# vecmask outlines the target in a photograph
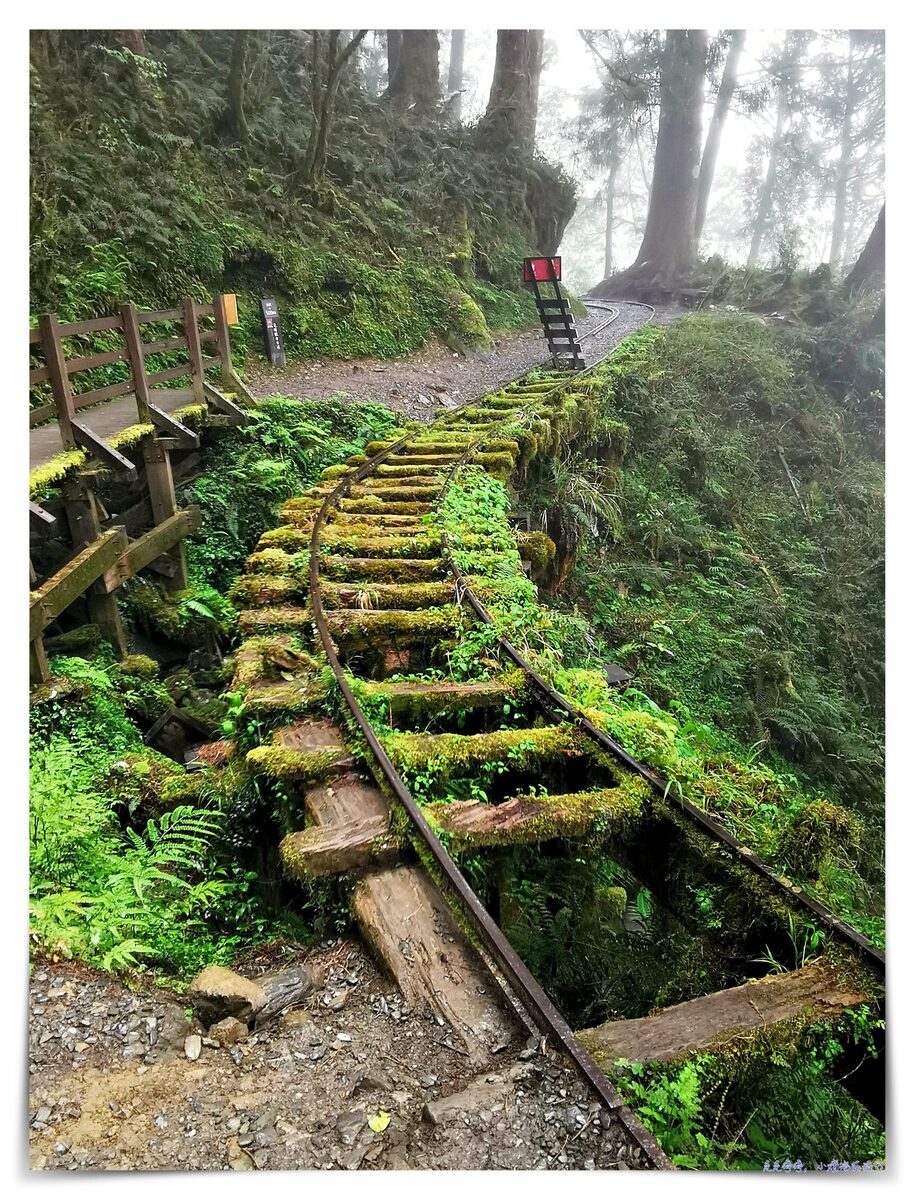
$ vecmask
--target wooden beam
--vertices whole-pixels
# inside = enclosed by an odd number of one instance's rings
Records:
[[[77,443],[106,466],[124,475],[127,482],[135,482],[138,477],[137,468],[133,463],[91,430],[82,421],[74,420],[71,423],[73,435]]]
[[[110,564],[103,576],[105,591],[110,593],[138,572],[166,553],[199,527],[201,518],[200,510],[196,505],[175,513],[143,535],[125,546],[117,559]]]
[[[194,396],[197,403],[204,403],[204,373],[203,360],[197,318],[197,308],[191,298],[186,298],[183,303],[183,322],[185,336],[187,340]]]
[[[43,642],[40,636],[30,641],[30,685],[35,688],[49,681],[50,677],[50,672]]]
[[[207,400],[231,418],[233,425],[246,425],[250,423],[251,419],[248,413],[225,396],[216,388],[208,382],[204,382],[204,390]]]
[[[199,449],[200,441],[199,435],[188,427],[182,424],[154,404],[149,403],[148,408],[150,419],[157,429],[162,431],[172,439],[176,441],[179,447],[185,449]]]
[[[62,347],[59,322],[55,313],[41,314],[39,321],[39,327],[45,360],[50,376],[61,440],[65,449],[74,449],[77,443],[72,425],[75,411],[64,352]]]
[[[34,592],[30,604],[30,641],[34,641],[55,618],[75,601],[116,562],[127,546],[127,536],[122,526],[104,532],[98,539],[84,548]]]
[[[662,1010],[653,1016],[631,1020],[611,1021],[576,1035],[603,1068],[622,1058],[635,1062],[667,1061],[712,1050],[724,1051],[730,1043],[749,1043],[756,1034],[781,1022],[801,1020],[811,1024],[838,1018],[843,1012],[870,999],[854,985],[840,980],[834,968],[823,959],[794,971],[777,973]]]
[[[248,404],[252,407],[257,407],[259,403],[257,399],[233,368],[231,383],[235,390],[244,397]]]
[[[58,523],[56,517],[44,508],[30,500],[29,507],[30,522],[33,528],[43,532],[53,532]]]
[[[149,388],[145,364],[145,353],[140,332],[136,309],[133,304],[124,304],[121,309],[121,315],[130,367],[134,385],[139,423],[148,425],[151,421],[149,401]]]
[[[231,388],[233,381],[233,372],[230,335],[225,308],[225,298],[223,294],[216,294],[213,298],[213,306],[218,349],[221,361],[221,375],[223,388]]]

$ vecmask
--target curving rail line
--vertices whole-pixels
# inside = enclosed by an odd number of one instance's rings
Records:
[[[353,719],[393,796],[403,805],[418,836],[471,921],[486,951],[536,1025],[554,1043],[563,1047],[593,1091],[623,1125],[654,1167],[671,1170],[671,1164],[656,1140],[629,1109],[588,1051],[579,1043],[568,1023],[518,956],[429,824],[361,707],[349,683],[328,625],[321,592],[321,534],[329,515],[357,484],[398,453],[417,436],[410,432],[347,474],[326,494],[314,520],[310,543],[309,588],[313,619],[331,670]],[[886,966],[883,953],[844,921],[799,888],[779,878],[773,870],[715,820],[682,798],[678,806],[704,832],[722,843],[794,905],[810,912],[838,937],[853,945],[879,973]],[[668,797],[670,786],[660,775],[637,760],[566,701],[533,668],[510,641],[500,638],[503,653],[528,677],[534,699],[551,719],[575,724],[602,749],[647,781],[656,792]],[[455,580],[458,603],[466,603],[480,622],[491,625],[492,618],[456,565],[443,538],[442,557]],[[480,434],[451,465],[439,492],[440,499],[459,468],[485,443],[492,440],[502,420],[480,427]],[[589,308],[608,310],[608,319],[581,336],[595,337],[620,316],[620,302],[606,303],[589,302]],[[537,397],[538,405],[572,387],[587,372],[578,372]],[[639,305],[649,311],[649,321],[655,310],[649,305]],[[506,412],[506,422],[517,414]],[[461,408],[448,415],[460,415]]]

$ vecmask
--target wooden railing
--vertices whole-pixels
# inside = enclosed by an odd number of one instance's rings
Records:
[[[178,309],[138,312],[133,305],[123,305],[119,315],[63,324],[53,312],[40,317],[38,328],[30,332],[30,354],[43,357],[45,365],[30,369],[29,382],[30,390],[50,382],[51,400],[30,410],[30,428],[56,417],[61,424],[65,449],[78,444],[68,433],[73,414],[101,402],[134,392],[138,396],[159,384],[189,376],[196,401],[204,403],[205,371],[218,369],[222,387],[233,387],[235,382],[225,304],[226,297],[217,294],[211,304],[197,304],[188,297]],[[88,355],[67,356],[63,340],[104,333],[120,335],[123,347]],[[74,391],[73,381],[80,373],[119,363],[127,365],[127,376],[121,381],[83,391]],[[143,327],[180,321],[182,335],[144,342]],[[175,351],[186,355],[186,361],[159,371],[147,371],[146,357]],[[201,331],[199,324],[201,318],[212,320],[211,327]],[[149,414],[140,409],[137,414],[142,423],[149,420]]]
[[[120,656],[128,650],[115,593],[118,587],[138,571],[152,565],[170,591],[188,587],[183,540],[200,525],[196,508],[178,510],[169,452],[196,449],[200,436],[157,406],[164,384],[183,377],[190,380],[191,403],[217,408],[219,415],[208,418],[212,424],[241,425],[250,419],[246,411],[206,379],[206,372],[218,371],[220,384],[254,405],[254,399],[232,367],[227,300],[234,319],[234,297],[215,296],[211,304],[199,304],[188,298],[176,309],[141,313],[128,303],[114,316],[62,324],[54,313],[41,315],[37,329],[29,333],[30,357],[45,361],[30,370],[29,387],[51,394],[49,400],[30,410],[30,428],[56,418],[62,450],[82,449],[128,481],[143,483],[151,528],[131,541],[124,525],[103,526],[108,518],[95,493],[91,474],[76,473],[61,484],[62,509],[58,516],[39,504],[29,503],[33,526],[41,535],[68,542],[73,554],[42,583],[33,574],[30,607],[31,679],[37,685],[49,677],[42,635],[49,625],[79,598],[85,598],[89,616]],[[137,423],[151,427],[138,448],[142,453],[142,481],[134,463],[87,426],[80,413],[117,396],[134,397]],[[77,391],[80,374],[118,364],[125,366],[125,378],[97,387]],[[122,345],[86,353],[73,348],[73,340],[99,334],[114,334]],[[148,371],[147,358],[164,353],[181,354],[183,361],[160,370]],[[143,331],[173,321],[181,324],[181,336],[157,337]]]

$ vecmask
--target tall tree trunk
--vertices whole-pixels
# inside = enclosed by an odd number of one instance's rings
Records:
[[[388,87],[390,88],[399,64],[402,46],[402,33],[398,30],[386,30],[387,67]]]
[[[616,178],[618,167],[617,161],[614,157],[606,183],[606,212],[605,237],[604,277],[609,278],[613,273],[613,242],[614,208]]]
[[[845,279],[844,290],[846,294],[865,289],[878,290],[883,288],[885,281],[885,202],[870,235],[854,266]]]
[[[451,38],[449,68],[447,83],[447,91],[451,113],[456,120],[460,120],[461,115],[464,62],[465,30],[451,30]]]
[[[660,96],[660,114],[655,162],[643,239],[632,270],[662,288],[691,269],[695,260],[695,223],[701,141],[701,125],[707,45],[707,30],[667,30],[663,57]]]
[[[228,81],[228,110],[229,124],[232,131],[240,140],[246,140],[249,134],[244,105],[246,70],[246,59],[249,36],[249,30],[237,30],[234,37]]]
[[[737,84],[738,68],[746,37],[746,30],[733,30],[732,35],[719,89],[701,160],[696,211],[695,234],[697,243],[702,234],[718,156],[723,129]]]
[[[367,30],[358,30],[341,51],[339,30],[314,30],[312,34],[312,106],[314,119],[306,157],[305,176],[308,183],[313,184],[323,176],[338,85],[344,67],[367,34]]]
[[[541,30],[499,30],[497,34],[496,60],[488,105],[481,126],[489,143],[496,149],[517,148],[526,153],[533,151],[535,141],[539,83],[542,57],[543,37]]]
[[[758,259],[763,237],[768,226],[781,149],[781,142],[788,117],[788,92],[784,82],[780,88],[776,121],[766,174],[759,197],[747,264],[747,268],[755,266]]]
[[[412,106],[416,114],[421,116],[430,115],[437,107],[441,98],[439,78],[439,43],[437,30],[402,30],[400,51],[387,93],[388,98],[400,109],[406,109]]]
[[[856,98],[855,93],[854,64],[852,36],[850,32],[847,65],[847,78],[839,161],[837,165],[835,201],[829,257],[829,266],[836,266],[840,260],[846,226],[848,186],[853,148],[852,143],[852,124]]]
[[[146,57],[145,38],[145,30],[121,30],[120,33],[122,44],[133,53],[141,57]]]

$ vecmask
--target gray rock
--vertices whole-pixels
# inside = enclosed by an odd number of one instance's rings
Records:
[[[353,1146],[360,1132],[365,1128],[367,1121],[365,1109],[357,1109],[349,1112],[342,1113],[336,1118],[335,1128],[345,1146]]]
[[[230,1016],[244,1022],[249,1022],[267,1005],[267,995],[258,983],[223,967],[209,966],[191,980],[187,994],[188,1002],[203,1025],[208,1028]]]
[[[202,1040],[200,1035],[196,1034],[191,1034],[185,1038],[184,1047],[184,1051],[187,1058],[192,1061],[196,1061],[200,1056],[202,1048]]]
[[[219,1045],[225,1047],[234,1045],[248,1037],[248,1025],[234,1017],[226,1017],[209,1028],[209,1038],[214,1040]]]

